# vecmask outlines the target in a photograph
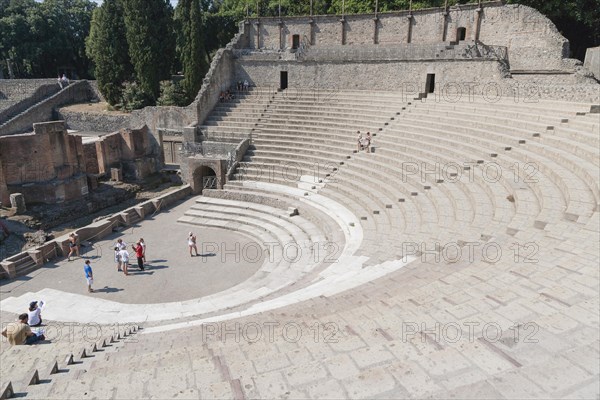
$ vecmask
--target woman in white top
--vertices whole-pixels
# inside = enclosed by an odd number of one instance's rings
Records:
[[[189,248],[190,256],[194,256],[192,253],[192,248],[195,252],[195,255],[198,256],[198,252],[196,244],[196,236],[191,232],[189,232],[188,239],[188,244]]]
[[[120,248],[118,247],[114,247],[114,258],[118,272],[121,272],[121,268],[122,264],[120,253]]]
[[[38,307],[38,301],[34,301],[30,303],[28,314],[28,325],[32,327],[36,327],[41,325],[42,321],[41,314],[41,309],[43,306],[43,301],[40,301],[40,306]]]
[[[128,251],[125,249],[123,249],[119,251],[119,256],[121,261],[121,265],[124,273],[125,275],[129,275],[128,273],[129,255]]]

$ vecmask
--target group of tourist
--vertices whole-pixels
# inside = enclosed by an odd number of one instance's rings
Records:
[[[118,239],[114,246],[114,256],[117,269],[118,272],[124,271],[124,275],[129,275],[128,271],[129,265],[130,256],[127,250],[127,245],[122,239]],[[137,243],[132,245],[132,248],[136,255],[138,267],[141,271],[146,270],[144,266],[146,262],[145,253],[146,249],[146,245],[143,238],[140,238]]]
[[[363,136],[361,132],[357,130],[357,150],[359,151],[364,150],[368,153],[372,152],[371,151],[372,137],[370,132],[367,132],[365,136]]]
[[[219,97],[219,101],[222,102],[230,101],[235,99],[235,95],[234,94],[231,90],[226,90],[228,91],[223,91],[221,92]]]
[[[2,330],[1,334],[6,337],[11,345],[30,345],[46,339],[42,331],[33,332],[31,327],[38,327],[42,325],[42,317],[41,313],[42,309],[45,305],[43,301],[32,301],[29,305],[29,309],[27,313],[20,314],[17,321],[10,323]],[[114,245],[116,267],[118,272],[123,271],[125,275],[129,275],[128,271],[130,255],[127,249],[127,245],[122,239],[118,239]],[[146,245],[142,237],[136,243],[131,246],[136,255],[138,266],[141,271],[145,271],[146,255]],[[89,293],[94,292],[93,286],[94,277],[90,259],[84,261],[84,273]],[[71,257],[74,253],[79,257],[79,236],[75,233],[69,234],[69,248],[68,261],[71,261]],[[197,237],[193,232],[189,232],[187,240],[190,257],[199,256],[197,245]]]
[[[31,327],[38,327],[42,325],[41,310],[44,305],[43,301],[35,301],[31,301],[28,312],[20,314],[17,321],[8,324],[1,332],[2,336],[6,337],[11,345],[30,345],[45,340],[44,334],[40,332],[36,333],[31,330]]]

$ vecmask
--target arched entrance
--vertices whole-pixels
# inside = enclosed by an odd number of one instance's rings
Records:
[[[202,193],[202,190],[206,188],[211,189],[222,189],[226,181],[227,164],[227,160],[203,158],[189,157],[182,161],[182,179],[191,186],[193,193],[198,194]]]
[[[220,188],[219,180],[216,173],[214,169],[210,167],[205,165],[201,165],[194,170],[193,174],[194,188],[201,193],[205,189],[216,189]]]

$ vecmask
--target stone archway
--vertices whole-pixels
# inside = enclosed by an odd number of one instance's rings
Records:
[[[199,167],[195,170],[193,174],[194,178],[194,186],[198,187],[202,190],[207,189],[215,189],[219,188],[217,175],[213,168],[205,165]]]
[[[215,189],[222,189],[225,182],[226,166],[226,160],[210,159],[188,158],[185,163],[188,168],[182,168],[183,176],[184,180],[189,183],[194,193],[201,194],[204,188]]]

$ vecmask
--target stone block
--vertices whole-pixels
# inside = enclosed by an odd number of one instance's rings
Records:
[[[10,197],[11,207],[15,209],[17,214],[21,214],[25,212],[26,210],[25,198],[24,198],[23,194],[19,193],[14,193],[10,195]]]
[[[121,168],[112,168],[110,169],[111,175],[111,180],[120,182],[123,181],[123,172]]]
[[[2,268],[8,275],[11,279],[16,277],[16,264],[15,262],[7,261],[2,261],[0,264]]]

